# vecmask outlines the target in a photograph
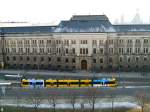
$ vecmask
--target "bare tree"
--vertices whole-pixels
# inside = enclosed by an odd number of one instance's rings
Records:
[[[20,91],[16,91],[15,95],[16,94],[15,100],[16,99],[17,112],[19,111],[19,105],[21,98]]]
[[[98,95],[99,93],[97,88],[88,88],[87,92],[87,96],[88,102],[92,107],[92,110],[90,111],[94,112],[95,110],[95,105],[97,101],[98,97]]]
[[[55,112],[56,110],[57,100],[58,96],[55,94],[50,94],[47,99],[50,106],[51,104],[52,108],[52,112]]]
[[[42,94],[40,89],[35,89],[31,91],[30,90],[29,100],[34,106],[34,111],[37,112],[38,112],[38,108],[42,101]]]
[[[81,109],[80,107],[81,111],[82,112],[84,112],[85,106],[86,101],[87,103],[87,98],[83,97],[80,97],[80,105]]]
[[[116,95],[111,93],[110,95],[111,103],[111,111],[114,112],[114,104],[116,96]]]
[[[77,96],[76,92],[72,91],[69,91],[70,95],[69,93],[68,100],[71,105],[72,105],[73,111],[75,111],[75,105],[77,101]]]
[[[144,112],[145,105],[149,102],[149,95],[147,94],[143,91],[144,92],[136,92],[135,98],[138,104],[141,108],[141,112]]]

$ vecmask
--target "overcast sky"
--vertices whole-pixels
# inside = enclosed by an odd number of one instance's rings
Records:
[[[150,0],[0,0],[0,21],[25,21],[35,23],[57,23],[61,21],[62,20],[69,20],[72,15],[85,14],[83,15],[91,14],[89,15],[95,14],[93,15],[106,14],[109,18],[112,23],[113,22],[117,19],[120,19],[121,16],[124,15],[124,20],[127,21],[131,21],[137,10],[138,8],[141,17],[142,17],[145,22],[146,22],[150,21]]]

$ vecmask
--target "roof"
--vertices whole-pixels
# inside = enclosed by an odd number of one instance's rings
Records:
[[[108,19],[105,15],[86,15],[82,16],[74,16],[68,21],[61,21],[60,23],[54,31],[57,32],[115,32],[115,30],[112,25]]]
[[[29,26],[5,27],[0,27],[0,33],[43,33],[60,32],[65,32],[63,33],[70,32],[89,32],[87,33],[95,32],[99,32],[97,33],[104,32],[139,32],[150,32],[150,24],[135,24],[117,25],[112,25],[107,16],[105,15],[74,15],[70,20],[66,21],[62,21],[56,26]]]
[[[19,27],[2,27],[0,28],[0,32],[7,33],[48,33],[53,32],[53,31],[55,27],[56,26],[23,26]]]
[[[113,25],[113,26],[117,32],[143,32],[150,31],[150,24],[126,24],[124,25]]]
[[[73,20],[89,20],[87,21],[92,20],[108,20],[108,17],[105,15],[75,15],[70,19]]]

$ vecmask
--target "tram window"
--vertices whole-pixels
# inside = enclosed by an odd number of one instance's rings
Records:
[[[50,82],[46,82],[46,85],[50,85],[52,83]]]
[[[28,85],[30,83],[28,82],[23,82],[24,85]]]
[[[80,82],[80,84],[87,84],[87,85],[92,83],[90,82]]]
[[[93,84],[102,84],[102,82],[93,82]]]
[[[36,83],[30,82],[29,81],[30,85],[32,85]]]
[[[109,82],[105,81],[107,82],[103,82],[104,86],[106,84],[109,84]]]
[[[67,82],[57,82],[61,85],[68,84]]]
[[[110,81],[109,84],[115,84],[115,81]]]
[[[70,82],[70,84],[79,84],[79,82]]]
[[[43,82],[36,82],[36,85],[43,85]]]
[[[54,85],[57,85],[57,82],[53,82]]]

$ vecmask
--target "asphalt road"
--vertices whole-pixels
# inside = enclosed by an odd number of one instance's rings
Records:
[[[145,74],[137,73],[115,73],[115,75],[111,75],[114,73],[108,73],[110,74],[104,73],[91,73],[85,72],[73,73],[63,72],[41,71],[25,71],[27,72],[21,71],[17,71],[3,70],[5,71],[0,71],[0,78],[2,79],[4,75],[9,74],[16,74],[20,73],[24,74],[23,77],[24,78],[40,78],[44,79],[53,78],[59,79],[66,78],[75,78],[79,79],[86,78],[95,78],[105,78],[112,77],[112,76],[116,77],[119,86],[116,88],[110,88],[106,87],[96,88],[97,95],[100,97],[111,96],[109,95],[124,96],[133,96],[137,93],[143,92],[149,94],[150,94],[150,75],[149,73]],[[18,84],[14,84],[14,87],[6,87],[4,90],[4,87],[0,87],[0,96],[10,97],[28,97],[33,95],[36,96],[40,95],[40,96],[44,97],[48,97],[49,95],[53,95],[67,97],[71,95],[72,94],[76,94],[77,97],[85,97],[91,90],[88,88],[41,88],[37,89],[23,88],[17,87],[20,85]]]

